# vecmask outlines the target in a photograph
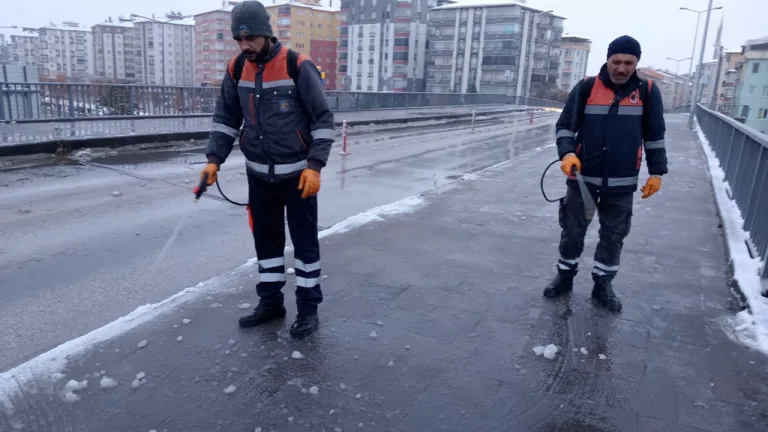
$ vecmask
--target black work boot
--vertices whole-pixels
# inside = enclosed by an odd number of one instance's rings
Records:
[[[286,316],[286,308],[282,305],[270,306],[266,306],[260,303],[251,314],[244,316],[239,319],[239,326],[242,328],[248,328],[257,326],[267,322],[282,318]]]
[[[559,270],[553,279],[546,287],[543,292],[544,297],[555,298],[572,291],[573,289],[573,280],[576,274],[576,271],[567,271]]]
[[[319,325],[319,321],[317,313],[298,313],[296,319],[291,327],[290,334],[293,338],[300,339],[304,339],[315,331]]]
[[[612,312],[618,313],[622,310],[622,306],[621,302],[614,292],[610,281],[595,281],[592,292],[592,299],[600,306]]]

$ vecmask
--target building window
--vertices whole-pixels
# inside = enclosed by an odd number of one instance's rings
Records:
[[[748,89],[748,96],[755,96],[756,90],[756,86],[754,85],[750,85]]]
[[[755,74],[759,73],[759,68],[760,64],[758,63],[754,63],[752,67],[752,73]]]

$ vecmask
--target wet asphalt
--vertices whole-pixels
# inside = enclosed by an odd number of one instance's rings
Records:
[[[231,270],[255,256],[244,208],[206,197],[194,204],[191,190],[196,186],[204,161],[202,141],[154,146],[92,150],[57,159],[50,155],[0,160],[0,227],[0,302],[3,312],[0,316],[0,370],[4,370],[121,317],[144,304],[158,302],[190,286]],[[473,134],[468,120],[349,128],[349,155],[342,158],[338,139],[323,174],[319,221],[321,230],[360,212],[450,183],[463,174],[476,171],[552,141],[554,116],[541,113],[532,126],[527,115],[509,115],[477,119],[477,131]],[[236,149],[219,175],[222,190],[235,202],[248,199],[243,157]],[[215,188],[210,189],[211,197],[220,197]]]
[[[70,358],[66,367],[57,370],[37,362],[36,373],[20,370],[9,399],[4,399],[0,429],[42,431],[343,431],[702,432],[764,431],[768,420],[768,368],[765,357],[729,340],[726,321],[732,314],[722,239],[708,177],[700,175],[707,165],[694,134],[685,129],[683,116],[668,117],[670,172],[660,193],[648,200],[636,200],[632,229],[625,246],[615,287],[624,302],[624,312],[614,316],[590,304],[588,271],[578,277],[574,294],[554,301],[543,298],[540,291],[553,274],[557,255],[557,207],[541,200],[538,177],[553,155],[552,147],[520,153],[503,165],[425,193],[423,208],[322,239],[325,302],[321,306],[321,330],[305,341],[294,341],[287,335],[290,319],[243,332],[235,324],[245,302],[255,303],[253,267],[232,272],[199,287],[190,301],[130,331]],[[63,389],[68,379],[89,380],[78,402],[62,402]],[[589,232],[582,268],[589,268],[598,230],[594,223]],[[533,347],[553,343],[560,348],[553,360],[534,355]],[[116,388],[99,388],[111,379],[117,380]],[[295,310],[287,293],[289,314]],[[131,388],[137,374],[146,375]]]

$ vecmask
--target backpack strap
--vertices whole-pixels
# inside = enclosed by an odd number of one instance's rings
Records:
[[[234,75],[233,78],[235,83],[239,83],[245,64],[246,58],[246,54],[242,52],[236,57],[233,71]]]
[[[288,74],[295,82],[298,77],[298,63],[299,53],[289,48],[287,54],[287,58],[286,56]]]

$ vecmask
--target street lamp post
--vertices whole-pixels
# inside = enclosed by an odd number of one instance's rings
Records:
[[[677,108],[678,97],[679,91],[677,88],[678,86],[678,82],[677,77],[679,73],[680,62],[688,60],[691,60],[691,65],[693,59],[692,57],[680,59],[670,58],[672,57],[667,57],[667,59],[676,62],[675,76],[675,82],[673,98],[673,108]],[[687,90],[687,84],[686,87]]]
[[[698,92],[698,88],[700,84],[701,64],[703,63],[704,51],[706,47],[706,39],[711,12],[713,10],[718,10],[723,8],[721,7],[712,7],[713,0],[709,0],[707,9],[699,11],[684,7],[679,7],[679,9],[696,13],[697,15],[697,20],[696,31],[694,36],[694,40],[691,57],[695,56],[695,49],[701,13],[706,12],[705,26],[703,35],[699,61],[697,66],[696,77],[690,98],[690,110],[688,124],[689,129],[692,129],[693,125],[693,117],[695,110],[695,99]],[[691,64],[686,85],[686,92],[690,84],[693,62]]]

